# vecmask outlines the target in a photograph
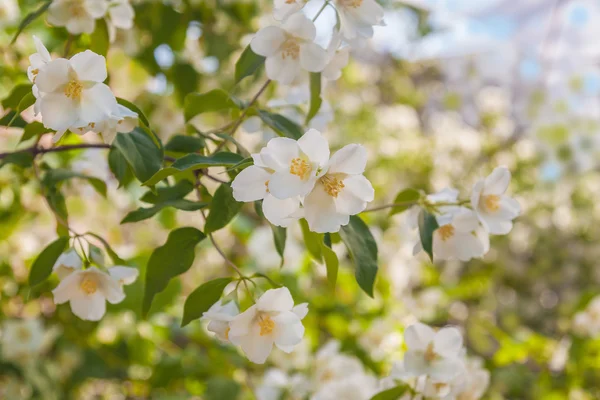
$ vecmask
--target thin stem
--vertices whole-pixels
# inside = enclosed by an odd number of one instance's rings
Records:
[[[312,21],[315,22],[316,20],[321,14],[327,6],[329,4],[329,0],[326,0],[323,5],[317,13],[313,18]]]
[[[396,207],[408,207],[419,204],[418,203],[418,201],[406,201],[408,202],[403,202],[388,204],[371,208],[362,211],[362,213],[376,211]]]
[[[34,157],[39,154],[43,154],[55,152],[69,151],[72,150],[93,148],[106,149],[110,149],[112,146],[108,144],[79,144],[75,145],[68,145],[51,148],[41,148],[36,145],[28,148],[11,152],[0,153],[0,160],[4,158],[13,154],[24,153],[30,152]]]

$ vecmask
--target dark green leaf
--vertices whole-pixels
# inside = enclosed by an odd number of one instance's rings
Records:
[[[31,92],[26,94],[23,97],[20,101],[16,109],[16,112],[10,121],[8,122],[7,126],[10,127],[17,119],[17,118],[21,112],[25,110],[31,106],[35,103],[35,98]]]
[[[249,166],[253,165],[253,161],[252,157],[249,157],[245,158],[233,166],[227,169],[227,171],[230,171],[238,169],[243,169]]]
[[[219,186],[213,197],[210,207],[210,212],[206,220],[205,229],[206,234],[209,234],[226,226],[237,214],[242,207],[243,203],[236,201],[233,197],[233,191],[229,184],[224,183]]]
[[[433,234],[435,230],[439,227],[435,216],[422,209],[419,215],[418,219],[419,233],[422,246],[424,250],[429,256],[432,262],[433,260]]]
[[[403,396],[409,389],[408,385],[403,384],[381,392],[372,397],[370,400],[399,400],[401,396]]]
[[[230,167],[235,165],[243,160],[243,157],[237,154],[228,152],[221,152],[208,156],[204,156],[197,154],[190,154],[178,159],[169,167],[163,168],[143,183],[146,186],[154,185],[167,177],[179,172],[187,171],[219,166]]]
[[[296,140],[300,138],[304,133],[302,129],[299,125],[287,118],[279,114],[273,113],[263,110],[258,110],[258,114],[262,121],[274,130],[281,136],[288,137]]]
[[[40,122],[35,121],[28,124],[24,129],[23,135],[20,140],[20,143],[36,137],[36,138],[40,136],[45,133],[52,132],[52,130],[47,128]]]
[[[174,200],[170,200],[149,208],[140,208],[127,214],[127,215],[121,222],[121,224],[141,221],[150,218],[166,207],[172,207],[180,210],[189,211],[195,211],[205,207],[208,203],[200,202],[195,202],[183,199],[178,199]]]
[[[192,93],[185,97],[184,106],[184,112],[185,120],[188,121],[195,116],[207,112],[213,112],[228,109],[239,109],[240,107],[239,103],[228,93],[220,89],[215,89],[205,93]]]
[[[206,390],[204,394],[205,400],[238,400],[241,388],[239,384],[235,381],[224,377],[215,376],[208,380]]]
[[[401,191],[396,197],[393,203],[398,205],[393,207],[390,211],[390,216],[400,213],[408,209],[417,203],[421,197],[420,192],[415,189],[409,188]]]
[[[203,138],[190,136],[180,135],[174,135],[165,146],[165,150],[167,151],[185,153],[194,153],[205,147],[205,143]]]
[[[232,281],[232,278],[219,278],[206,282],[193,291],[187,298],[184,305],[184,312],[181,327],[185,326],[194,320],[199,318],[214,304],[219,300],[225,287]]]
[[[304,241],[307,249],[313,258],[317,261],[321,262],[322,258],[321,249],[321,245],[322,239],[320,234],[310,231],[307,221],[304,218],[299,221],[301,227]]]
[[[158,204],[173,200],[185,198],[184,197],[188,194],[194,189],[194,185],[190,182],[186,180],[178,181],[174,186],[169,186],[159,187],[155,188],[155,191],[149,191],[142,196],[141,201],[151,204]]]
[[[46,11],[52,2],[53,1],[49,0],[43,4],[36,10],[30,13],[24,18],[20,24],[16,33],[11,41],[12,45],[16,40],[25,27],[26,27]]]
[[[252,50],[249,44],[244,50],[239,59],[236,63],[235,68],[235,82],[238,83],[244,78],[253,74],[265,61],[265,57],[258,55],[252,51]]]
[[[149,260],[146,271],[145,284],[145,288],[142,311],[143,315],[146,316],[153,300],[154,296],[164,290],[171,279],[187,271],[192,265],[195,255],[195,246],[206,237],[205,235],[197,229],[192,227],[185,227],[171,231],[165,244],[154,250]]]
[[[133,176],[130,168],[125,158],[122,154],[116,147],[112,147],[109,151],[108,156],[108,161],[109,167],[111,171],[119,183],[119,187],[121,187],[128,183]]]
[[[7,113],[1,118],[0,119],[0,126],[10,126],[20,128],[24,128],[26,127],[28,123],[21,117],[19,113],[13,110]]]
[[[63,236],[48,245],[40,254],[33,263],[30,271],[28,281],[30,286],[34,286],[41,283],[47,279],[52,272],[52,269],[57,259],[65,250],[69,241],[69,236]]]
[[[286,228],[273,225],[271,225],[273,236],[275,247],[277,251],[281,258],[281,266],[283,266],[284,260],[284,255],[287,235]]]
[[[93,32],[90,36],[90,50],[96,53],[106,57],[109,47],[109,34],[107,24],[104,19],[98,19],[96,22],[95,28]]]
[[[81,174],[65,169],[53,169],[48,171],[47,171],[42,181],[45,187],[51,188],[56,186],[63,181],[74,178],[78,178],[87,180],[94,188],[98,193],[105,197],[106,197],[107,190],[106,183],[100,179],[93,177],[88,176]]]
[[[138,117],[146,127],[150,127],[149,122],[147,118],[141,110],[134,104],[122,98],[117,97],[116,99],[118,103],[119,104],[125,107],[138,114]]]
[[[331,243],[327,244],[327,240],[324,240],[330,235],[326,234],[323,242],[321,244],[321,250],[326,266],[328,283],[331,289],[335,289],[338,273],[339,265],[339,261],[337,255],[331,248]]]
[[[378,268],[377,262],[378,256],[377,244],[368,227],[358,216],[351,216],[349,224],[342,227],[339,233],[351,256],[355,265],[355,275],[358,285],[371,297],[373,297],[373,289]]]
[[[124,265],[127,263],[122,259],[121,259],[118,255],[104,238],[96,234],[89,232],[85,234],[95,238],[101,242],[109,256],[115,265]]]
[[[305,125],[309,123],[319,111],[322,104],[321,91],[321,73],[316,73],[312,72],[314,73],[310,73],[310,107],[306,118]]]
[[[8,109],[16,109],[21,101],[27,94],[32,93],[32,84],[28,83],[20,84],[15,86],[7,97],[3,99],[1,103],[3,108]]]
[[[131,167],[135,176],[142,182],[144,182],[151,178],[155,173],[159,171],[162,165],[163,157],[163,152],[149,136],[145,132],[138,128],[129,133],[118,133],[113,144],[121,153]]]
[[[5,165],[9,164],[13,164],[18,166],[22,168],[27,168],[33,166],[33,156],[31,152],[27,151],[23,151],[21,152],[17,152],[8,154],[1,159],[0,160],[0,169]]]

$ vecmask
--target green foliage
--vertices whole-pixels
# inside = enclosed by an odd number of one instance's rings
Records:
[[[319,111],[321,107],[323,101],[321,95],[322,87],[321,89],[322,83],[321,73],[310,73],[310,105],[308,113],[306,117],[305,125],[309,123]]]
[[[357,216],[351,216],[349,225],[343,226],[340,231],[340,235],[352,258],[355,266],[355,274],[356,280],[360,287],[371,297],[373,297],[373,289],[378,268],[378,252],[377,245],[367,225]]]
[[[284,255],[286,243],[287,235],[287,228],[271,225],[275,247],[277,252],[281,258],[281,266],[283,266],[284,261]]]
[[[39,255],[32,264],[29,274],[28,282],[30,286],[35,286],[45,281],[49,277],[52,272],[52,269],[58,258],[65,250],[69,242],[69,236],[63,236],[50,243]]]
[[[283,137],[287,137],[298,140],[304,133],[303,129],[297,124],[286,117],[282,115],[264,110],[258,110],[258,114],[262,121],[271,128],[278,134]]]
[[[90,36],[90,50],[96,53],[106,57],[109,47],[109,34],[107,24],[105,20],[101,19],[97,21],[94,32]]]
[[[390,209],[390,216],[400,213],[408,209],[417,203],[421,197],[421,193],[415,189],[409,188],[401,191],[396,197],[392,203],[396,205]]]
[[[214,304],[219,300],[225,287],[232,281],[232,278],[219,278],[207,282],[201,285],[190,294],[186,300],[184,306],[184,312],[181,326],[185,326],[194,320],[199,318]]]
[[[197,152],[205,147],[205,143],[203,139],[199,137],[195,137],[182,135],[174,135],[170,139],[165,146],[165,151],[175,152],[180,153],[192,153]]]
[[[330,240],[328,245],[325,239],[321,244],[321,253],[325,262],[326,267],[327,271],[327,280],[329,285],[331,289],[335,289],[336,284],[338,275],[339,261],[337,255],[331,248],[331,244]],[[326,238],[327,236],[330,234],[326,234]]]
[[[411,390],[406,384],[403,384],[386,390],[379,393],[372,397],[371,400],[397,400],[401,398],[405,394]]]
[[[150,127],[149,122],[147,118],[141,110],[140,108],[139,108],[134,104],[125,99],[117,97],[116,99],[118,103],[119,104],[125,107],[138,114],[138,118],[146,127]]]
[[[321,246],[322,239],[320,234],[310,231],[307,221],[304,218],[299,221],[301,227],[304,243],[307,249],[312,257],[315,261],[321,262],[322,259]]]
[[[249,44],[244,50],[235,65],[235,82],[237,83],[246,77],[254,74],[258,68],[263,65],[265,61],[265,57],[257,55],[252,50]]]
[[[419,235],[421,243],[423,249],[429,256],[432,262],[433,260],[433,234],[438,227],[439,227],[435,216],[431,214],[424,209],[422,209],[419,215],[418,219]]]
[[[150,136],[141,129],[137,128],[128,134],[118,133],[112,145],[120,152],[131,168],[135,176],[142,182],[149,180],[162,166],[163,156],[163,150],[159,148]]]
[[[30,24],[39,17],[48,9],[52,2],[53,1],[49,0],[42,4],[39,8],[25,16],[25,17],[20,24],[17,31],[14,35],[11,41],[11,44],[15,42],[22,31]]]
[[[209,215],[206,220],[205,229],[207,235],[224,227],[237,215],[243,204],[244,203],[237,202],[233,197],[233,191],[228,183],[222,183],[215,193],[211,202]]]
[[[240,102],[222,89],[215,89],[205,93],[193,93],[186,96],[184,106],[184,113],[186,121],[188,121],[197,115],[208,112],[212,112],[230,109],[240,109]]]
[[[102,196],[106,197],[107,192],[107,188],[106,183],[102,180],[98,178],[88,176],[81,174],[65,169],[54,169],[47,171],[42,180],[42,184],[49,190],[57,187],[61,182],[75,178],[87,180],[90,185]]]

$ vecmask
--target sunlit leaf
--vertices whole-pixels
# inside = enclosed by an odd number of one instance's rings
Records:
[[[206,220],[205,229],[206,235],[224,227],[234,218],[242,207],[243,203],[236,201],[233,197],[233,191],[229,184],[221,184],[215,193],[211,202],[209,215]]]
[[[232,278],[219,278],[206,282],[193,291],[187,298],[184,305],[184,312],[181,326],[185,326],[194,320],[199,318],[214,304],[219,300],[225,287],[232,281]]]
[[[48,278],[52,272],[52,269],[57,259],[65,250],[69,241],[69,236],[62,236],[51,243],[40,253],[33,263],[29,273],[28,281],[30,286],[34,286],[40,284]]]
[[[213,112],[228,109],[239,109],[241,104],[228,93],[220,89],[215,89],[205,93],[191,93],[185,97],[184,106],[184,112],[185,120],[188,121],[195,116],[207,112]]]
[[[408,209],[417,203],[421,196],[420,192],[415,189],[409,188],[401,191],[396,197],[393,204],[397,204],[390,210],[390,216],[400,213]]]
[[[242,79],[255,73],[258,68],[265,63],[265,57],[258,55],[252,51],[252,50],[249,44],[244,50],[240,57],[236,63],[235,68],[235,82],[237,83],[241,81]]]

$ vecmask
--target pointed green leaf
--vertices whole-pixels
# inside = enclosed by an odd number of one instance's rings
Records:
[[[339,261],[337,255],[330,246],[331,246],[331,243],[327,244],[327,240],[325,240],[330,234],[326,234],[324,240],[321,244],[321,250],[326,267],[328,284],[331,289],[335,289],[338,273],[339,265]]]
[[[58,258],[65,250],[69,241],[69,236],[62,236],[51,243],[42,251],[33,263],[30,271],[28,281],[30,286],[34,286],[39,284],[46,280],[51,275],[53,266]]]
[[[207,112],[214,112],[227,109],[239,109],[241,104],[228,93],[221,89],[215,89],[205,93],[191,93],[185,97],[184,106],[184,112],[185,120],[188,121],[195,116]]]
[[[219,300],[225,287],[232,281],[232,278],[226,277],[228,278],[220,278],[209,281],[203,284],[193,291],[187,298],[184,305],[184,312],[181,327],[185,326],[194,320],[199,318],[214,304]]]
[[[297,140],[304,134],[303,129],[297,124],[286,117],[279,114],[273,113],[263,110],[258,110],[258,114],[262,121],[278,133],[280,136],[287,137]]]
[[[321,91],[321,72],[316,73],[312,72],[314,73],[310,73],[310,85],[309,83],[310,91],[310,107],[306,119],[305,124],[307,125],[314,117],[318,112],[322,104]]]
[[[7,97],[2,100],[0,104],[1,104],[3,108],[8,109],[16,109],[21,101],[27,94],[32,93],[32,83],[26,83],[24,84],[20,84],[15,86],[11,91]]]
[[[321,249],[321,244],[322,240],[320,234],[310,231],[307,221],[304,219],[300,219],[299,223],[300,223],[301,228],[305,245],[314,260],[321,262],[322,258]]]
[[[283,266],[284,260],[284,256],[285,248],[286,244],[287,232],[286,228],[273,225],[271,225],[275,247],[277,252],[281,258],[281,266]]]
[[[24,129],[24,131],[19,143],[26,141],[35,137],[36,138],[44,134],[53,131],[47,128],[40,122],[35,121],[28,124]]]
[[[439,226],[435,216],[422,209],[419,215],[418,220],[419,233],[420,237],[421,244],[424,250],[429,256],[432,262],[433,260],[433,234]]]
[[[121,153],[131,167],[134,174],[142,183],[151,178],[154,174],[160,170],[163,160],[163,152],[149,136],[139,128],[135,128],[132,132],[126,133],[118,133],[113,144]]]
[[[176,199],[174,200],[170,200],[148,208],[140,208],[127,214],[125,218],[120,223],[122,224],[141,221],[152,217],[165,208],[170,207],[186,211],[196,211],[207,206],[207,203],[203,202],[198,202],[182,199]]]
[[[409,188],[401,191],[396,197],[393,203],[397,205],[393,207],[390,211],[389,215],[391,216],[402,212],[408,209],[417,203],[421,197],[421,193],[415,189]]]
[[[263,65],[265,61],[265,57],[258,55],[252,51],[252,50],[249,44],[244,50],[240,57],[236,63],[235,68],[235,82],[237,83],[241,81],[242,79],[255,73],[255,71]]]
[[[109,33],[107,24],[104,19],[98,19],[96,22],[94,31],[90,36],[90,50],[96,53],[106,57],[109,47]]]
[[[131,179],[133,179],[133,174],[129,166],[127,161],[120,151],[116,147],[112,147],[109,151],[108,156],[108,161],[109,167],[111,171],[119,183],[119,187],[123,186],[130,182]]]
[[[372,397],[370,400],[398,400],[405,394],[410,390],[409,385],[403,384],[381,392]]]
[[[75,178],[83,179],[87,180],[90,185],[101,195],[105,198],[107,193],[107,188],[106,183],[102,180],[98,178],[88,176],[81,174],[65,169],[53,169],[48,171],[47,171],[42,180],[43,185],[48,188],[52,188],[57,186],[63,181]]]
[[[367,225],[356,215],[350,217],[350,221],[348,225],[342,227],[339,233],[350,254],[355,265],[355,275],[358,285],[371,297],[373,297],[373,289],[378,268],[377,262],[378,258],[378,251],[376,242]]]
[[[213,197],[210,207],[210,211],[206,220],[205,229],[206,234],[209,234],[226,226],[237,214],[243,205],[243,203],[236,201],[233,197],[233,191],[229,184],[224,183],[219,186]]]
[[[48,9],[52,2],[52,0],[48,0],[48,1],[44,3],[36,10],[30,13],[24,18],[20,24],[16,33],[11,41],[12,45],[16,40],[22,31],[31,23],[40,16]]]
[[[173,135],[170,139],[165,146],[165,151],[184,153],[194,153],[200,150],[205,147],[205,143],[203,138],[199,137],[190,136],[182,135]]]

